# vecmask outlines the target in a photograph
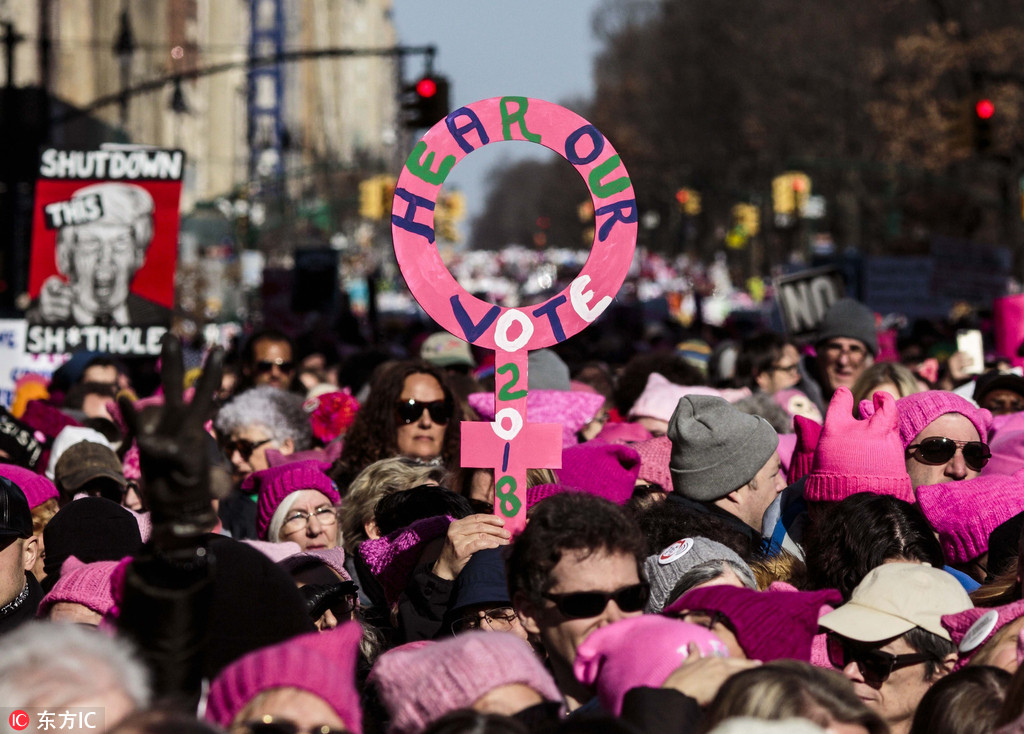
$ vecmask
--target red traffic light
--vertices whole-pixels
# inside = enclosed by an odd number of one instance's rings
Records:
[[[985,120],[991,119],[994,115],[995,109],[994,105],[990,99],[980,99],[975,106],[975,111],[978,118]]]
[[[432,98],[437,92],[437,83],[432,77],[424,77],[417,82],[415,86],[416,93],[422,98]]]

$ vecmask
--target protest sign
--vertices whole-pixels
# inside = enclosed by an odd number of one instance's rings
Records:
[[[179,150],[129,149],[74,151],[48,149],[42,153],[34,205],[29,290],[27,350],[32,353],[59,353],[87,349],[128,356],[160,354],[160,338],[169,326],[173,307],[181,183],[185,154]]]
[[[465,422],[462,426],[462,466],[494,469],[496,513],[507,519],[509,531],[516,533],[525,526],[526,468],[559,468],[561,459],[561,425],[529,423],[526,411],[529,386],[527,367],[528,350],[546,348],[573,336],[594,322],[613,300],[625,278],[635,250],[638,214],[633,188],[621,160],[607,139],[585,119],[559,105],[520,96],[485,99],[455,110],[426,133],[409,155],[396,187],[392,213],[392,230],[396,257],[411,292],[423,308],[444,329],[470,343],[496,352],[495,419],[490,423]],[[596,228],[592,250],[581,271],[564,290],[540,304],[515,308],[500,307],[470,295],[453,277],[441,259],[434,237],[434,212],[440,188],[453,167],[467,154],[490,143],[509,140],[527,141],[546,146],[565,158],[587,182],[594,207]]]

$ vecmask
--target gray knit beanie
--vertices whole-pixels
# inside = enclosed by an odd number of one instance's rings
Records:
[[[748,565],[731,549],[719,542],[702,537],[683,538],[666,548],[659,554],[646,557],[644,564],[645,572],[650,585],[650,594],[644,613],[655,614],[661,613],[667,599],[682,576],[698,565],[711,561],[725,561],[729,563],[738,577],[751,588],[756,588],[756,581]]]
[[[835,338],[846,338],[860,340],[874,356],[878,351],[877,335],[874,314],[868,307],[853,299],[843,298],[833,303],[825,314],[818,331],[817,344]]]
[[[762,417],[745,414],[720,397],[688,395],[681,398],[670,420],[667,434],[672,443],[670,466],[674,490],[683,496],[696,501],[714,501],[750,482],[771,457],[778,445],[778,434]]]

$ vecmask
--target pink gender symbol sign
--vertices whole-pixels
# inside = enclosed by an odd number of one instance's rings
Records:
[[[495,418],[492,422],[463,422],[461,466],[495,470],[495,513],[507,519],[506,528],[515,534],[525,527],[526,468],[561,468],[561,425],[527,422],[528,351],[552,346],[584,330],[607,308],[623,283],[635,250],[638,217],[633,187],[618,154],[600,132],[585,119],[567,109],[542,100],[519,97],[500,97],[480,101],[458,108],[431,128],[414,147],[398,178],[392,210],[392,231],[397,261],[410,290],[421,306],[442,328],[476,346],[496,351]],[[469,294],[453,277],[442,260],[434,237],[434,210],[440,188],[453,167],[465,156],[484,145],[509,139],[542,144],[564,157],[586,181],[595,211],[595,235],[590,254],[581,271],[564,290],[540,304],[510,308],[488,303]]]

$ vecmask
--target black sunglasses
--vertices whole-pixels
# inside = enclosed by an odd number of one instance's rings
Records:
[[[254,442],[244,439],[239,439],[224,443],[223,448],[225,454],[229,459],[236,450],[243,460],[248,462],[256,449],[272,441],[274,439],[266,439],[258,442]]]
[[[915,458],[922,463],[933,465],[940,465],[944,464],[953,458],[958,448],[962,450],[964,460],[968,467],[979,472],[987,463],[991,456],[991,452],[988,445],[980,441],[959,441],[944,437],[929,437],[907,447],[908,452],[916,450]]]
[[[294,362],[280,359],[275,360],[260,360],[255,363],[255,367],[256,371],[263,374],[271,372],[274,367],[278,367],[281,371],[286,373],[294,370]]]
[[[428,402],[422,402],[411,399],[406,401],[401,401],[396,404],[397,415],[406,425],[419,420],[424,410],[428,411],[431,420],[438,424],[447,424],[452,415],[453,407],[451,402],[447,399]]]
[[[559,612],[567,618],[587,618],[594,617],[602,613],[610,601],[614,600],[619,608],[624,612],[640,612],[649,599],[649,585],[641,583],[621,588],[613,592],[586,591],[561,594],[544,593],[542,597],[554,602]]]
[[[301,734],[306,731],[315,734],[349,734],[349,729],[336,729],[326,725],[308,728],[299,726],[293,721],[286,719],[277,719],[269,716],[265,716],[259,720],[242,723],[231,728],[232,733],[242,734],[243,732],[247,734]]]
[[[856,662],[867,684],[875,687],[886,681],[894,670],[935,659],[932,655],[924,653],[915,653],[896,655],[879,650],[869,646],[852,642],[835,633],[828,633],[827,638],[827,651],[830,663],[838,669],[842,670],[852,662]]]

